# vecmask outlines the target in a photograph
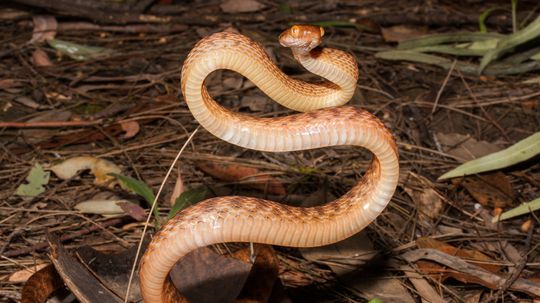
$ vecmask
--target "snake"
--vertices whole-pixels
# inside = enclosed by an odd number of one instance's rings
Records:
[[[198,41],[185,59],[181,73],[181,92],[193,117],[210,133],[223,140],[244,148],[266,152],[289,152],[336,146],[358,146],[368,149],[373,154],[371,163],[357,183],[341,197],[323,205],[311,207],[296,207],[254,197],[233,196],[215,197],[200,202],[181,211],[164,225],[153,237],[141,260],[139,273],[141,294],[145,302],[188,302],[187,298],[175,289],[168,275],[173,266],[185,255],[198,248],[214,244],[232,242],[248,242],[293,247],[313,247],[331,244],[356,234],[378,217],[390,201],[397,186],[399,171],[398,151],[392,134],[376,116],[360,108],[344,105],[354,95],[359,75],[358,65],[354,56],[345,51],[320,46],[324,32],[322,27],[311,25],[294,25],[285,30],[279,37],[280,44],[291,49],[294,57],[306,70],[324,79],[309,82],[297,79],[285,74],[274,62],[260,44],[242,34],[231,32],[214,33]],[[288,108],[300,112],[288,116],[270,117],[257,117],[232,111],[217,103],[208,92],[204,82],[212,72],[222,69],[235,71],[251,81],[270,98]]]

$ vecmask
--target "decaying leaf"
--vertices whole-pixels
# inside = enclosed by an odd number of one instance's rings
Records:
[[[56,35],[58,24],[56,18],[52,16],[35,15],[33,18],[33,23],[34,25],[32,37],[29,43],[39,43],[47,41],[53,39]]]
[[[397,26],[385,27],[381,28],[381,32],[383,37],[386,42],[399,42],[410,39],[419,37],[427,34],[429,29],[425,26],[417,26],[395,25]]]
[[[100,185],[109,184],[109,187],[113,187],[115,183],[115,177],[108,174],[119,174],[123,170],[115,164],[104,159],[87,156],[81,156],[79,157],[74,157],[52,166],[49,169],[55,173],[60,179],[66,180],[74,177],[81,171],[89,169],[95,177],[95,184]]]
[[[132,208],[136,207],[140,208],[141,207],[127,200],[123,199],[93,199],[81,202],[74,206],[75,209],[83,213],[98,214],[108,218],[116,217],[126,215],[126,208]],[[142,212],[144,213],[144,209]]]
[[[32,60],[33,64],[39,67],[49,67],[54,65],[50,59],[49,58],[46,52],[39,48],[32,53]]]
[[[416,239],[417,247],[423,249],[423,248],[436,249],[450,255],[459,257],[475,265],[491,272],[496,273],[500,271],[503,267],[489,263],[493,260],[481,252],[476,250],[470,250],[460,249],[440,241],[425,237]],[[418,261],[417,265],[421,271],[427,274],[437,274],[442,281],[450,277],[454,278],[465,283],[472,282],[471,278],[461,273],[446,269],[446,268],[436,263],[429,261]]]
[[[45,185],[49,182],[50,173],[45,171],[39,163],[35,163],[33,167],[30,171],[26,179],[28,183],[19,185],[15,193],[16,195],[28,197],[34,197],[40,194],[45,191],[44,185]]]
[[[47,266],[51,265],[43,262],[42,264],[38,264],[34,266],[20,270],[9,275],[8,281],[10,282],[17,283],[25,282],[34,274]]]
[[[103,57],[107,56],[113,53],[113,51],[109,49],[98,47],[82,45],[75,43],[61,40],[57,39],[52,39],[47,41],[49,45],[55,49],[59,52],[75,60],[81,61]]]
[[[216,178],[227,181],[245,184],[253,188],[265,191],[272,194],[281,195],[286,194],[286,190],[281,182],[269,175],[262,172],[257,168],[234,164],[211,162],[196,162],[197,167],[206,173]]]
[[[501,150],[497,145],[484,141],[478,141],[470,136],[454,133],[436,133],[436,136],[444,151],[449,154],[461,159],[470,160]]]
[[[466,177],[461,180],[457,180],[453,182],[463,185],[473,198],[478,201],[482,205],[495,208],[498,207],[502,208],[513,204],[514,196],[513,189],[507,176],[500,172]]]
[[[63,286],[64,284],[61,278],[52,264],[49,265],[41,269],[35,273],[28,279],[23,288],[21,292],[22,296],[21,303],[27,303],[46,302],[47,298],[55,291]]]

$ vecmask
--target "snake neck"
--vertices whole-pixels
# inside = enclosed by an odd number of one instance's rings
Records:
[[[320,83],[312,83],[294,79],[283,73],[269,57],[261,46],[254,41],[242,35],[231,33],[217,33],[199,41],[189,54],[183,66],[182,73],[182,87],[184,96],[191,91],[199,91],[206,77],[215,70],[222,69],[228,69],[238,72],[250,80],[269,97],[287,108],[303,112],[322,108],[342,105],[349,101],[354,93],[358,76],[358,70],[356,62],[353,56],[342,51],[326,48],[321,50],[313,51],[313,56],[299,56],[300,62],[305,68],[327,80]],[[186,99],[188,106],[190,100]]]

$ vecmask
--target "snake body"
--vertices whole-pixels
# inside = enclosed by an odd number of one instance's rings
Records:
[[[354,92],[358,76],[356,60],[349,53],[329,48],[315,48],[320,42],[323,32],[318,26],[293,26],[280,36],[281,45],[291,47],[294,56],[305,68],[328,81],[316,84],[293,79],[283,73],[272,61],[259,44],[240,34],[225,32],[217,33],[200,40],[189,54],[183,66],[181,83],[182,93],[194,117],[212,134],[230,143],[254,150],[279,152],[303,150],[340,145],[355,145],[369,149],[374,155],[371,165],[359,182],[348,192],[338,199],[322,206],[306,208],[293,207],[257,198],[231,196],[208,199],[182,211],[172,219],[154,237],[143,257],[140,270],[141,292],[145,302],[179,302],[187,300],[175,290],[167,277],[174,264],[186,254],[200,247],[223,242],[251,242],[294,247],[310,247],[330,244],[346,238],[360,231],[376,218],[388,204],[397,185],[399,170],[397,149],[390,133],[376,117],[366,111],[352,107],[340,106],[349,100]],[[218,105],[209,94],[203,83],[209,74],[218,69],[229,69],[240,73],[249,79],[271,98],[285,106],[303,113],[277,118],[256,118],[232,112]]]

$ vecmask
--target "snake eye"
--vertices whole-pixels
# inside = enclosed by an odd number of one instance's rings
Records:
[[[323,37],[325,33],[324,28],[322,27],[318,28],[320,29],[320,36]]]
[[[300,28],[296,25],[295,25],[291,27],[291,33],[294,35],[298,35],[300,31]]]

